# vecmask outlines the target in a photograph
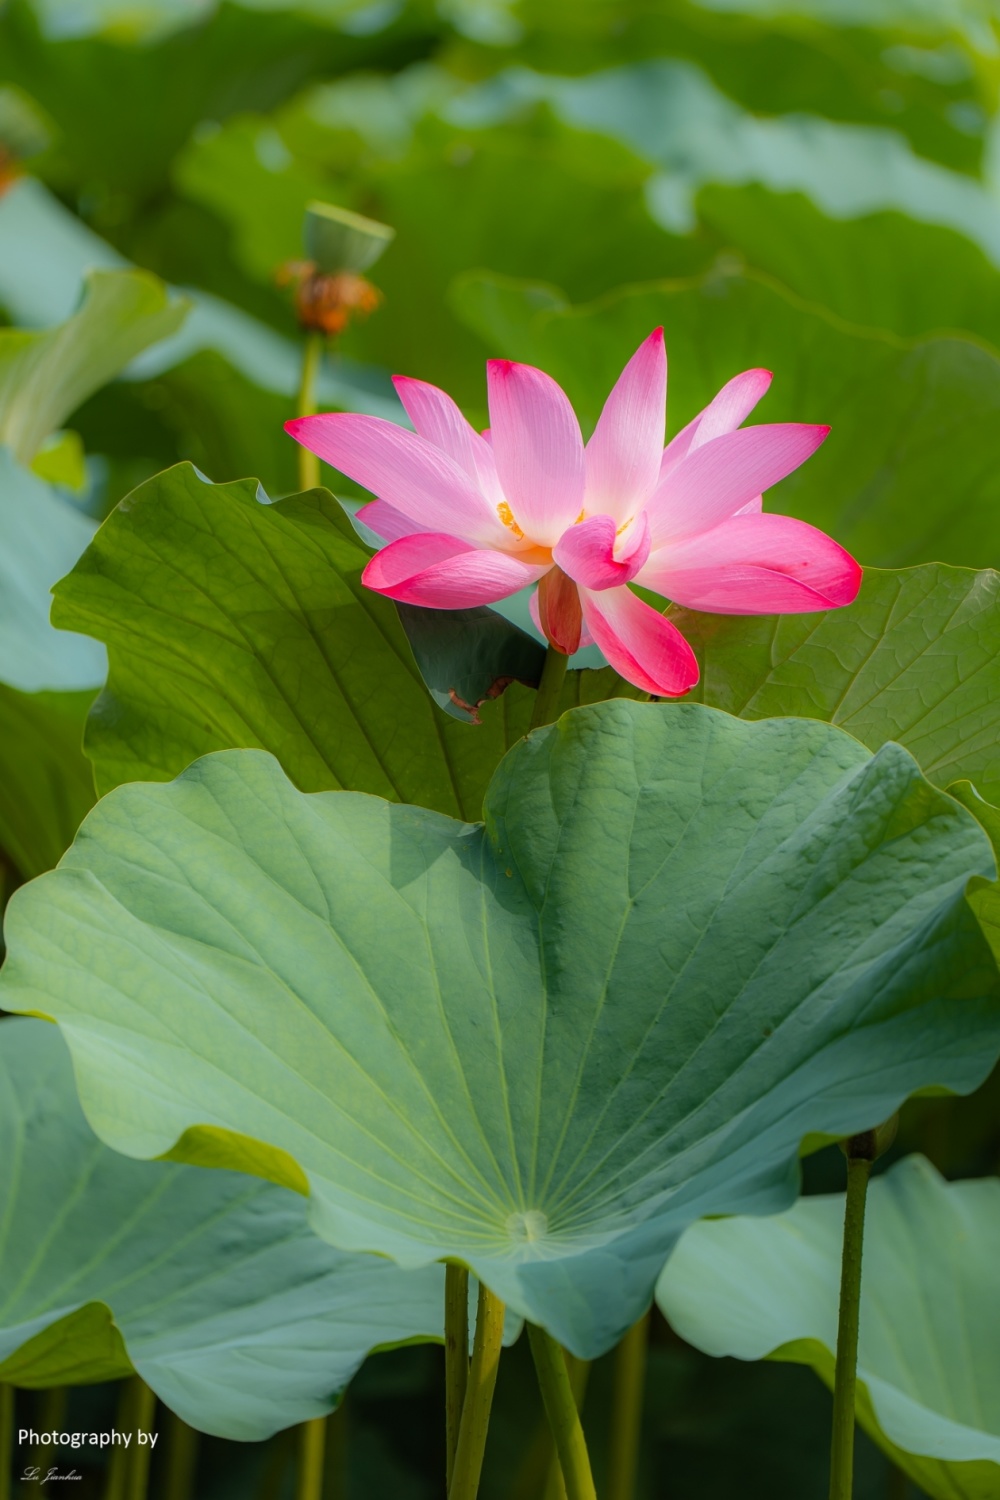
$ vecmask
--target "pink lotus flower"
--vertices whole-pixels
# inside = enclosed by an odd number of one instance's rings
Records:
[[[491,429],[479,435],[444,391],[416,379],[395,376],[396,389],[416,432],[364,414],[330,414],[293,419],[286,428],[303,445],[379,497],[359,510],[359,517],[388,543],[364,569],[364,584],[397,600],[445,610],[490,604],[537,583],[532,613],[551,645],[568,655],[591,639],[623,678],[656,696],[678,696],[693,688],[699,676],[695,654],[676,626],[627,587],[633,581],[690,609],[728,614],[763,614],[825,610],[854,601],[862,571],[849,554],[825,534],[800,520],[762,512],[762,493],[804,462],[826,438],[829,428],[799,423],[739,427],[770,386],[770,372],[753,369],[733,378],[701,413],[664,448],[667,368],[662,329],[655,330],[628,362],[586,446],[569,400],[555,381],[534,367],[497,359],[487,364]]]

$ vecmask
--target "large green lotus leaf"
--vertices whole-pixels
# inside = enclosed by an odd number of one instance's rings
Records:
[[[850,608],[809,615],[740,618],[673,609],[670,615],[695,648],[703,672],[693,697],[742,717],[805,716],[839,724],[874,751],[890,739],[906,745],[931,780],[944,787],[957,778],[973,779],[987,798],[1000,798],[1000,574],[930,564],[900,571],[867,570],[858,599]]]
[[[932,560],[985,568],[1000,563],[1000,474],[992,460],[991,434],[1000,413],[1000,359],[971,340],[958,337],[930,338],[911,345],[887,334],[851,328],[802,303],[762,276],[716,273],[699,280],[629,288],[589,306],[571,309],[555,293],[489,276],[469,277],[454,289],[456,306],[499,352],[540,365],[564,384],[584,422],[592,426],[623,363],[653,326],[665,325],[670,366],[669,429],[676,431],[704,406],[734,373],[760,365],[776,372],[773,388],[752,420],[832,423],[833,432],[818,454],[768,494],[765,506],[809,520],[834,536],[866,564],[891,567]]]
[[[186,317],[186,304],[170,300],[166,287],[158,279],[142,271],[94,271],[87,277],[83,305],[66,323],[44,330],[0,329],[0,439],[22,464],[30,464],[44,441],[90,395],[114,377],[146,347],[176,332]]]
[[[104,680],[106,665],[105,649],[95,640],[54,629],[49,620],[51,588],[75,563],[94,535],[95,522],[61,497],[40,478],[16,462],[7,448],[0,447],[0,681],[22,692],[94,690]]]
[[[969,812],[925,781],[908,753],[890,744],[874,757],[842,730],[798,719],[748,724],[705,707],[612,701],[577,710],[523,741],[505,758],[487,794],[484,826],[351,793],[299,793],[269,755],[243,750],[204,757],[172,784],[121,786],[94,809],[58,870],[17,891],[8,909],[3,1008],[55,1016],[73,1051],[83,1106],[100,1137],[125,1153],[240,1166],[310,1190],[314,1228],[342,1249],[379,1251],[410,1267],[448,1256],[466,1261],[504,1300],[585,1357],[606,1350],[639,1315],[677,1234],[705,1213],[776,1210],[794,1197],[797,1147],[807,1132],[841,1136],[889,1115],[909,1092],[932,1085],[965,1092],[979,1084],[1000,1052],[1000,977],[963,894],[969,875],[995,873],[988,839]]]
[[[348,787],[468,817],[478,816],[487,782],[506,749],[528,730],[534,694],[516,687],[482,708],[478,728],[462,724],[438,709],[427,692],[393,604],[363,587],[359,578],[369,556],[339,504],[323,490],[264,505],[255,481],[209,486],[190,465],[179,465],[138,488],[109,518],[74,571],[59,584],[52,617],[68,630],[85,631],[108,644],[111,660],[108,685],[94,707],[85,742],[102,791],[124,780],[170,778],[205,751],[240,746],[268,748],[303,791]],[[565,690],[564,706],[633,691],[609,670],[571,674]]]
[[[756,185],[741,187],[710,186],[702,190],[697,199],[698,219],[718,237],[720,247],[738,250],[755,269],[769,273],[795,293],[854,323],[889,329],[905,338],[945,330],[964,329],[1000,347],[1000,272],[979,247],[949,228],[916,222],[899,213],[875,213],[851,220],[828,218],[802,194],[769,192]]]
[[[923,1157],[907,1157],[871,1184],[866,1219],[858,1371],[858,1418],[870,1435],[927,1494],[942,1500],[993,1500],[1000,1491],[1000,1291],[996,1271],[1000,1234],[1000,1183],[993,1179],[947,1183]],[[752,1360],[766,1357],[810,1364],[832,1386],[836,1343],[844,1198],[834,1195],[801,1199],[789,1212],[764,1220],[740,1217],[699,1223],[686,1232],[657,1284],[658,1303],[681,1337],[708,1353]]]
[[[80,1109],[66,1047],[54,1026],[19,1019],[0,1022],[0,1223],[4,1276],[0,1299],[0,1379],[31,1387],[94,1382],[137,1370],[162,1399],[195,1428],[232,1438],[252,1440],[328,1410],[367,1354],[375,1347],[441,1336],[444,1279],[440,1266],[405,1272],[380,1258],[342,1255],[311,1232],[301,1196],[239,1173],[212,1172],[176,1163],[137,1163],[95,1139]]]
[[[24,694],[0,683],[0,846],[25,879],[52,867],[67,848],[83,818],[95,800],[92,769],[81,750],[85,719],[93,697],[93,692]]]

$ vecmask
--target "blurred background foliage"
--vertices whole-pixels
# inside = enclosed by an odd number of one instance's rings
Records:
[[[654,322],[665,321],[671,362],[670,429],[675,430],[733,372],[770,362],[779,376],[764,419],[832,420],[835,433],[823,455],[784,488],[782,508],[819,521],[872,565],[941,561],[980,567],[1000,564],[1000,351],[1000,7],[995,0],[9,0],[0,7],[0,316],[12,326],[41,330],[67,320],[81,302],[86,271],[134,266],[156,274],[187,301],[187,317],[65,417],[71,430],[34,457],[32,467],[89,529],[139,481],[182,458],[217,482],[256,476],[274,499],[296,488],[295,450],[280,426],[293,413],[301,351],[289,294],[275,280],[280,265],[301,257],[303,205],[319,197],[393,224],[398,235],[372,275],[386,298],[378,314],[351,327],[324,362],[322,404],[401,418],[388,378],[396,370],[443,384],[481,426],[486,420],[483,360],[495,353],[542,363],[563,381],[589,425],[616,370]],[[654,1336],[641,1493],[650,1500],[789,1494],[819,1500],[826,1491],[827,1393],[805,1368],[709,1360],[682,1345],[661,1322]],[[345,1419],[350,1497],[437,1495],[441,1359],[426,1347],[373,1357],[350,1390]],[[920,1148],[948,1174],[994,1172],[1000,1163],[996,1081],[969,1101],[924,1101],[908,1109],[896,1154]],[[198,1495],[292,1495],[289,1434],[264,1445],[201,1444]],[[536,1411],[523,1348],[505,1357],[485,1496],[515,1500]],[[18,681],[0,683],[4,737],[39,736],[38,764],[59,739],[74,741],[90,693],[35,694],[30,716]],[[878,1452],[862,1442],[858,1499],[901,1494]],[[112,1421],[115,1391],[101,1386],[71,1394],[77,1425]],[[599,1471],[608,1371],[597,1368],[586,1406]],[[53,818],[53,859],[90,798],[82,760],[75,800]],[[805,1163],[811,1190],[841,1187],[838,1161],[824,1152]],[[19,1396],[29,1417],[44,1397]]]

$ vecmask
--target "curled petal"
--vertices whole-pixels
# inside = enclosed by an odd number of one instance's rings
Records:
[[[394,599],[431,608],[458,609],[493,603],[537,581],[550,565],[547,561],[537,564],[527,564],[517,555],[472,547],[461,538],[439,533],[422,533],[404,537],[387,545],[370,560],[362,576],[362,582],[371,589]]]
[[[843,548],[820,530],[793,518],[770,514],[740,514],[712,530],[653,554],[642,574],[643,583],[686,607],[712,613],[763,614],[819,611],[850,604],[857,595],[862,575],[861,567]]]
[[[496,466],[489,443],[471,426],[455,402],[448,394],[432,384],[409,377],[393,376],[393,383],[402,404],[419,435],[450,456],[476,483],[495,505],[503,500],[496,473]]]
[[[501,545],[511,537],[499,520],[495,509],[457,462],[427,440],[383,419],[352,413],[333,413],[295,419],[285,424],[287,432],[322,459],[420,525],[486,545]]]
[[[614,669],[633,685],[656,696],[677,697],[687,692],[698,682],[699,668],[694,652],[677,627],[664,616],[623,587],[598,593],[581,590],[581,600],[585,622],[595,642]]]
[[[738,428],[767,392],[772,380],[772,372],[758,368],[746,371],[732,378],[703,410],[674,437],[663,452],[660,471],[660,480],[687,454],[708,441]]]
[[[628,363],[609,396],[586,450],[586,506],[589,511],[605,513],[620,521],[636,511],[657,485],[663,451],[667,381],[667,365],[662,328],[658,328],[648,337]]]
[[[625,584],[637,575],[650,554],[650,533],[648,520],[643,513],[632,527],[619,550],[623,555],[617,559],[615,555],[617,533],[615,519],[606,515],[595,516],[567,529],[553,550],[553,558],[567,574],[583,587],[600,591]]]
[[[755,426],[725,434],[693,450],[662,480],[647,505],[654,549],[666,541],[676,541],[712,529],[730,518],[808,459],[828,436],[829,427],[790,423]]]
[[[584,450],[579,425],[566,395],[554,380],[536,368],[503,360],[488,361],[488,377],[491,442],[500,484],[517,524],[531,542],[552,547],[564,530],[576,520],[583,506],[584,482]]]

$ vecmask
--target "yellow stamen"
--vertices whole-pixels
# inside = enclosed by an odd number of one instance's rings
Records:
[[[502,523],[514,533],[515,537],[519,540],[523,539],[524,533],[515,520],[511,508],[507,502],[501,502],[497,507],[497,514]]]

